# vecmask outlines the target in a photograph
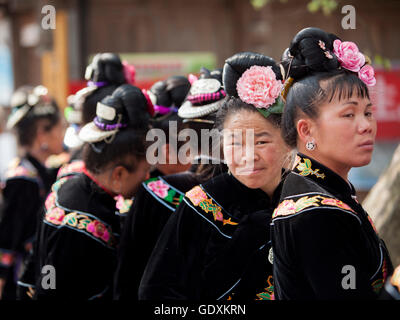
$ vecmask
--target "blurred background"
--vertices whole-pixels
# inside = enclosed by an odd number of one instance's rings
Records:
[[[377,144],[371,165],[351,170],[350,178],[356,187],[362,200],[388,165],[400,140],[400,0],[355,0],[351,1],[331,0],[114,0],[70,0],[58,1],[0,0],[0,115],[2,128],[9,111],[8,105],[12,91],[24,84],[47,86],[61,108],[66,107],[66,97],[85,86],[84,71],[92,56],[98,52],[115,52],[136,68],[136,85],[142,88],[149,88],[155,81],[164,79],[171,75],[185,75],[198,72],[201,66],[211,68],[222,67],[226,58],[239,51],[253,51],[266,54],[278,60],[292,38],[300,29],[310,26],[319,27],[336,34],[342,39],[356,42],[362,52],[370,57],[377,71],[377,84],[372,90],[371,95],[376,107],[378,126]],[[0,136],[0,175],[4,172],[6,164],[17,152],[14,139],[10,133],[2,132]],[[352,5],[355,11],[355,29],[343,29],[343,22],[348,12],[341,13],[345,5]],[[52,13],[55,18],[55,28],[51,28]]]

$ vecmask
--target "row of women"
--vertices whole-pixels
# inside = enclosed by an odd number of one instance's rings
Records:
[[[15,129],[20,144],[27,153],[10,166],[3,191],[2,219],[0,223],[0,289],[3,299],[44,299],[193,300],[234,300],[238,301],[304,299],[400,299],[400,268],[394,271],[389,254],[373,223],[358,201],[354,187],[347,179],[349,169],[367,165],[371,159],[376,131],[368,87],[375,84],[374,72],[368,60],[353,43],[317,28],[305,28],[294,37],[279,63],[262,54],[250,52],[238,53],[227,59],[222,69],[210,71],[203,67],[199,76],[175,76],[156,83],[147,92],[132,85],[132,76],[114,53],[97,54],[85,72],[89,85],[70,98],[66,116],[71,124],[64,139],[64,126],[57,107],[44,87],[25,88],[14,95],[13,110],[7,125]],[[221,147],[226,160],[217,162],[198,142],[187,162],[177,155],[184,142],[169,134],[172,121],[177,123],[178,133],[190,128],[200,135],[202,129],[217,129],[223,132]],[[167,140],[156,152],[166,160],[151,166],[146,158],[149,142],[146,136],[151,127],[166,132]],[[55,173],[44,165],[49,155],[61,152],[63,138],[70,151],[70,160]],[[250,146],[253,152],[242,152]]]

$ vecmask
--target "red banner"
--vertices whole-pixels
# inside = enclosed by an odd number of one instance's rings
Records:
[[[377,140],[389,140],[400,139],[400,70],[384,71],[377,70],[375,75],[377,82],[375,86],[370,88],[370,96],[375,108],[374,116],[377,120],[378,125]]]

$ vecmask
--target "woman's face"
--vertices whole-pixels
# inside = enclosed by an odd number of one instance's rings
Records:
[[[48,152],[51,154],[58,154],[64,151],[63,140],[64,142],[64,137],[66,129],[66,123],[65,121],[62,117],[57,124],[50,130],[45,133],[45,138],[47,142],[48,148]]]
[[[353,167],[358,167],[367,165],[371,160],[377,128],[376,121],[372,113],[372,106],[371,101],[367,98],[361,98],[354,94],[351,98],[340,100],[336,99],[319,107],[319,116],[314,122],[311,133],[316,143],[316,148],[312,151],[307,151],[309,155],[315,158],[333,170],[340,174],[349,170]]]
[[[224,123],[223,138],[223,146],[224,156],[230,171],[238,181],[250,188],[259,188],[271,196],[281,178],[281,171],[289,150],[282,138],[280,133],[280,129],[273,125],[258,112],[254,112],[243,110],[228,116]]]
[[[120,177],[121,186],[121,190],[120,194],[126,199],[132,198],[136,193],[141,183],[150,177],[149,172],[151,166],[147,163],[145,159],[138,161],[136,166],[136,170],[131,172],[125,169],[125,167]]]

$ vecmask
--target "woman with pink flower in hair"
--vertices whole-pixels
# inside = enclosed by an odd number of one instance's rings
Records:
[[[283,86],[280,68],[274,60],[261,54],[245,52],[234,55],[226,60],[223,71],[223,83],[227,96],[217,114],[216,126],[221,132],[223,153],[229,171],[196,186],[187,192],[183,200],[164,228],[153,251],[142,278],[139,290],[139,299],[144,300],[176,299],[181,300],[202,300],[207,299],[248,301],[252,300],[273,299],[272,260],[268,259],[271,247],[269,229],[272,213],[278,203],[284,164],[288,157],[288,149],[279,133],[283,106],[280,95]]]
[[[375,85],[374,70],[368,63],[368,58],[361,53],[355,43],[343,40],[318,28],[305,28],[297,34],[284,54],[282,64],[286,79],[284,91],[286,102],[282,123],[282,133],[286,143],[298,152],[292,172],[288,174],[283,185],[280,202],[273,215],[271,230],[274,262],[275,298],[280,299],[375,299],[380,295],[383,285],[393,270],[390,258],[384,243],[377,234],[372,221],[357,200],[355,189],[348,179],[348,173],[351,168],[367,165],[371,159],[377,127],[373,114],[368,87]]]

